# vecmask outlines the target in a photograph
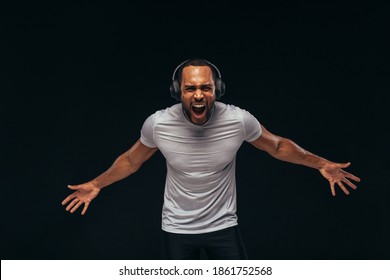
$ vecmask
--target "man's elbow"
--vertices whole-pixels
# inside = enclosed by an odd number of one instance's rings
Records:
[[[283,159],[289,152],[291,143],[290,143],[291,141],[285,138],[281,138],[277,141],[276,140],[275,145],[272,156],[278,159]]]

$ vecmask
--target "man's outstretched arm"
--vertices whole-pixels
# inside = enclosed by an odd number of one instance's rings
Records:
[[[349,179],[360,182],[359,178],[343,170],[342,168],[347,168],[351,163],[336,163],[316,155],[304,149],[291,140],[271,133],[262,125],[262,133],[260,137],[251,143],[253,146],[266,152],[275,158],[280,160],[313,168],[319,170],[322,175],[329,181],[331,189],[332,195],[335,196],[335,183],[342,189],[344,193],[348,195],[350,193],[345,186],[344,183],[353,189],[357,188]]]
[[[109,169],[94,179],[83,184],[73,186],[69,185],[68,187],[75,191],[62,201],[62,206],[70,202],[66,208],[66,210],[73,213],[83,204],[85,204],[81,214],[84,215],[87,210],[90,203],[99,193],[101,189],[127,177],[136,172],[146,160],[150,158],[157,150],[157,148],[150,148],[142,144],[139,139],[130,149],[118,157]]]

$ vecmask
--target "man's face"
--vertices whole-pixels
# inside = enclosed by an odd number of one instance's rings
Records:
[[[187,118],[195,125],[202,125],[206,123],[210,117],[216,99],[215,92],[215,85],[212,72],[209,66],[194,66],[190,65],[183,68],[181,86],[181,102]]]

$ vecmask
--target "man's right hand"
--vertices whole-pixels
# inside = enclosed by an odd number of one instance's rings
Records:
[[[85,214],[91,201],[99,194],[100,190],[100,189],[94,186],[92,182],[86,182],[88,183],[73,186],[68,184],[68,188],[75,191],[67,197],[67,198],[62,201],[62,205],[64,205],[70,202],[66,208],[66,211],[70,211],[70,213],[74,213],[84,202],[84,207],[81,213],[83,215]]]

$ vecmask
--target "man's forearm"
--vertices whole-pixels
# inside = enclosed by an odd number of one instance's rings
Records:
[[[304,149],[292,141],[285,138],[279,143],[277,151],[273,156],[278,159],[288,162],[298,164],[317,169],[321,169],[325,164],[330,162],[327,159],[320,157]]]
[[[129,176],[138,170],[139,166],[136,166],[129,161],[127,153],[124,153],[116,159],[112,166],[103,173],[91,181],[94,186],[101,189],[113,183],[121,180]]]

